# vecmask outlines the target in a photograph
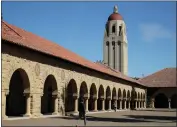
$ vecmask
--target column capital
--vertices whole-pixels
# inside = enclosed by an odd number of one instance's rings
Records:
[[[9,94],[9,90],[2,90],[2,95],[8,96],[7,95]]]
[[[122,97],[118,97],[118,100],[121,101],[122,101],[123,98]]]
[[[151,98],[151,101],[154,102],[156,100],[153,98]]]
[[[24,96],[29,97],[33,96],[32,95],[31,93],[24,93]]]
[[[59,94],[53,94],[52,97],[55,98],[59,98],[60,97]]]
[[[171,102],[171,98],[168,98],[168,102]]]

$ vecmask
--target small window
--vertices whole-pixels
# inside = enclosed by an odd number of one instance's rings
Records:
[[[109,42],[107,40],[106,45],[107,46],[109,46]]]
[[[112,43],[113,47],[115,44],[114,40]]]
[[[112,33],[115,33],[115,25],[113,25],[112,29]]]
[[[119,26],[119,36],[121,36],[122,30],[122,26]]]

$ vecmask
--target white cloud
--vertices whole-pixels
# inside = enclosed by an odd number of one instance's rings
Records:
[[[141,24],[139,25],[141,36],[143,40],[143,41],[150,42],[157,41],[159,39],[170,39],[174,40],[175,39],[175,35],[177,35],[171,31],[163,26],[159,24],[155,23],[144,23],[146,24]]]

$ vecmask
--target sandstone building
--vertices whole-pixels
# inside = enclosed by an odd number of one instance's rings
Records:
[[[11,116],[28,117],[42,117],[45,115],[64,115],[71,112],[78,112],[78,100],[79,96],[84,96],[86,105],[86,110],[95,112],[105,110],[111,110],[113,102],[116,102],[118,109],[122,110],[123,109],[145,108],[146,104],[146,91],[144,86],[136,80],[132,79],[118,71],[112,69],[107,66],[89,61],[70,51],[56,44],[24,30],[8,23],[2,20],[2,116],[4,120]],[[113,17],[109,18],[107,22],[123,22],[116,18],[121,16],[116,12]],[[119,39],[115,39],[116,43],[120,40]]]
[[[177,108],[177,92],[176,75],[176,68],[166,68],[159,71],[145,77],[138,80],[142,83],[146,86],[147,86],[147,107],[158,108]]]
[[[86,108],[86,112],[92,112],[109,111],[113,109],[113,102],[117,103],[117,109],[122,110],[141,109],[146,108],[147,85],[138,80],[135,80],[127,76],[128,69],[127,48],[128,44],[126,34],[126,27],[122,17],[118,12],[116,7],[114,7],[114,12],[109,17],[107,22],[108,26],[105,31],[103,46],[104,52],[104,59],[103,64],[89,61],[57,44],[26,31],[16,26],[10,24],[4,21],[1,22],[2,26],[2,94],[2,118],[7,119],[11,117],[22,117],[37,118],[49,115],[65,115],[78,112],[78,97],[83,96],[85,100]]]

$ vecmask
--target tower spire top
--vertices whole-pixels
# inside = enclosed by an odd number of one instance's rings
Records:
[[[118,9],[117,5],[115,5],[113,11],[114,13],[118,13]]]

